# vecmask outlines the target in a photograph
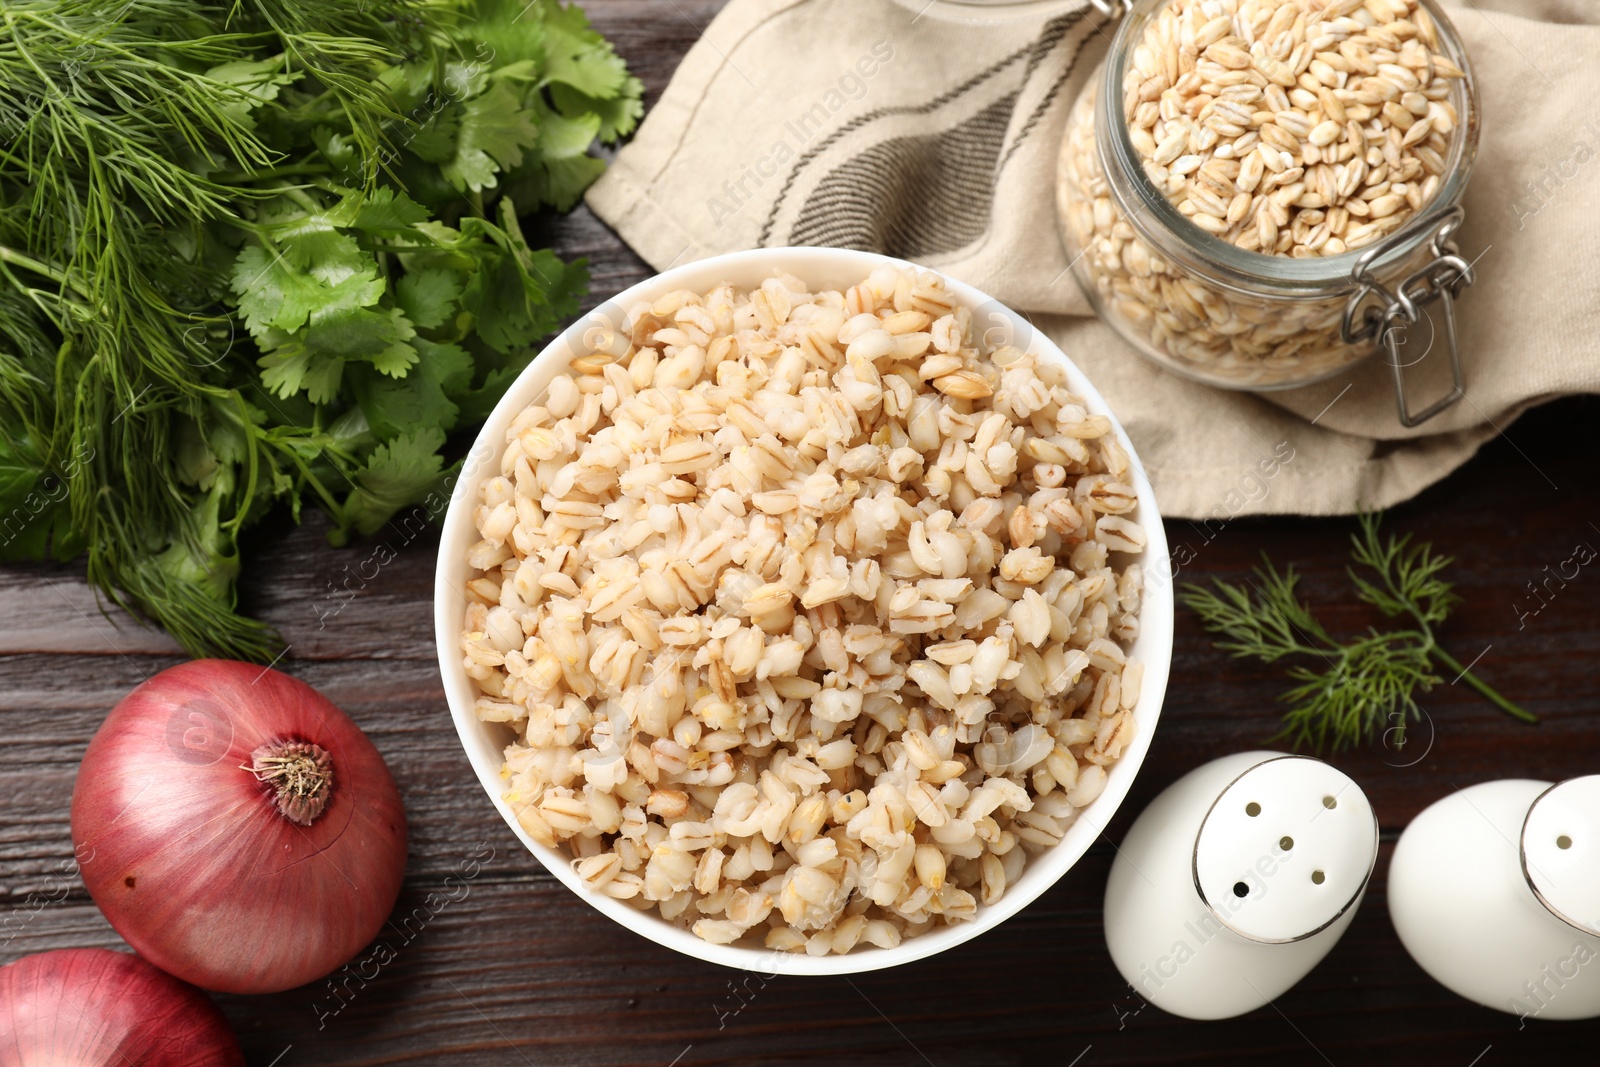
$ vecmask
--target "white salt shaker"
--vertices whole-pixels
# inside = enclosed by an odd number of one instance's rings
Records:
[[[1343,773],[1314,758],[1253,751],[1222,758],[1189,773],[1157,797],[1135,822],[1120,847],[1105,892],[1105,925],[1108,947],[1120,972],[1139,996],[1173,1014],[1196,1019],[1222,1019],[1258,1009],[1292,987],[1328,953],[1353,918],[1377,857],[1378,829],[1373,809],[1361,789]]]
[[[1388,886],[1389,908],[1396,929],[1407,950],[1429,974],[1449,989],[1480,1004],[1526,1018],[1573,1019],[1600,1016],[1600,774],[1557,783],[1529,780],[1497,780],[1460,790],[1424,810],[1401,835],[1391,863]]]

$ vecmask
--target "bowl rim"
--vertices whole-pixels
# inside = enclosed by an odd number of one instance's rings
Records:
[[[459,739],[484,791],[516,837],[556,879],[605,916],[662,946],[709,963],[766,974],[825,975],[861,973],[921,960],[966,942],[1004,922],[1045,893],[1070,870],[1105,829],[1127,795],[1149,749],[1159,718],[1170,674],[1174,613],[1169,550],[1153,489],[1119,419],[1079,367],[1027,319],[976,288],[929,267],[877,253],[827,247],[787,246],[726,253],[672,267],[625,289],[584,315],[551,340],[517,376],[484,422],[451,487],[435,568],[434,622],[441,681]],[[1026,340],[1026,351],[1065,367],[1068,386],[1092,412],[1109,416],[1115,438],[1129,455],[1138,519],[1149,540],[1141,558],[1145,576],[1136,646],[1146,670],[1134,715],[1138,728],[1130,745],[1109,769],[1102,794],[1080,813],[1057,846],[1030,856],[1023,876],[993,905],[980,904],[976,918],[907,938],[893,948],[866,947],[843,955],[812,956],[743,945],[715,945],[654,913],[585,888],[562,851],[531,840],[502,796],[502,743],[489,738],[499,724],[478,722],[473,712],[474,693],[460,656],[460,619],[465,601],[466,550],[474,533],[470,515],[480,481],[497,471],[506,428],[572,360],[575,345],[592,327],[616,328],[632,305],[680,288],[702,292],[724,281],[746,288],[780,272],[798,276],[810,286],[845,287],[884,265],[934,271],[957,300]],[[479,467],[494,460],[487,473]]]

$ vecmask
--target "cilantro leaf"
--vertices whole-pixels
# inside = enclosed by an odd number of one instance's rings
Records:
[[[386,186],[378,189],[362,200],[349,225],[368,233],[377,234],[395,234],[407,232],[418,223],[428,220],[430,216],[428,210],[408,197],[405,192],[392,189]]]
[[[364,411],[358,405],[350,408],[328,425],[324,433],[330,442],[329,450],[346,455],[365,454],[376,441]]]
[[[238,308],[245,316],[247,329],[259,339],[269,327],[292,331],[304,324],[314,312],[331,308],[358,307],[376,303],[386,286],[383,280],[361,273],[352,274],[331,285],[296,267],[290,257],[282,252],[259,245],[249,245],[239,253],[231,278],[232,291],[238,296]]]
[[[566,84],[554,83],[549,88],[549,95],[557,111],[568,117],[580,117],[587,114],[593,115],[601,121],[597,135],[602,142],[609,144],[632,132],[643,114],[643,83],[631,74],[625,81],[619,94],[611,98],[601,98],[590,96]]]
[[[551,4],[549,0],[479,0],[471,5],[471,18],[468,24],[470,34],[477,43],[475,54],[479,59],[490,56],[498,72],[509,66],[530,62],[542,68],[545,61],[545,46],[544,13]]]
[[[282,58],[274,57],[265,60],[233,62],[216,66],[205,72],[205,78],[233,92],[232,100],[218,108],[234,120],[248,124],[250,112],[264,104],[277,99],[281,88],[294,84],[302,75],[288,72]]]
[[[511,359],[504,364],[489,371],[480,386],[454,397],[459,409],[459,418],[464,422],[480,422],[487,418],[505,391],[537,353],[530,347],[519,357]]]
[[[461,100],[476,97],[484,91],[489,81],[489,61],[498,63],[502,57],[493,52],[486,52],[480,47],[477,58],[466,61],[453,61],[446,64],[443,79],[444,100]],[[430,89],[429,107],[437,108],[440,97],[438,86]]]
[[[335,172],[343,174],[355,174],[359,172],[359,157],[356,149],[347,136],[327,126],[320,126],[313,129],[310,135],[313,142]]]
[[[320,302],[319,285],[315,279],[293,269],[280,253],[259,245],[252,245],[242,250],[234,265],[231,284],[250,333],[259,335],[269,327],[293,330],[304,322]]]
[[[581,198],[584,192],[604,171],[606,165],[603,160],[586,155],[563,159],[548,159],[522,171],[505,188],[507,195],[514,196],[518,202],[538,205],[547,204],[561,211],[571,210]]]
[[[537,147],[541,139],[532,110],[524,107],[517,94],[507,82],[499,81],[481,95],[462,105],[456,157],[440,167],[446,177],[459,188],[465,187],[477,192],[495,185],[497,170],[517,167],[524,159],[524,149]]]
[[[423,160],[434,163],[446,163],[455,156],[459,135],[459,120],[455,109],[444,109],[428,118],[405,142],[405,147]]]
[[[331,402],[337,395],[342,378],[344,362],[338,358],[310,351],[303,343],[293,341],[262,356],[258,362],[262,369],[261,380],[264,387],[283,399],[304,391],[313,405]]]
[[[412,365],[420,358],[415,347],[404,341],[395,341],[367,360],[381,373],[397,378],[407,376]]]
[[[204,490],[209,489],[215,483],[220,466],[218,458],[211,449],[201,428],[193,419],[180,417],[175,428],[176,471],[183,481]]]
[[[30,443],[20,442],[16,445],[8,445],[4,437],[0,437],[0,511],[9,511],[21,506],[22,500],[48,472]]]
[[[533,105],[540,134],[537,153],[531,154],[528,164],[517,170],[504,190],[519,203],[530,206],[549,204],[562,211],[570,210],[604,169],[604,161],[588,155],[588,151],[601,132],[602,118],[596,114],[584,112],[569,116],[535,98]]]
[[[471,355],[459,345],[436,343],[420,338],[414,342],[421,358],[421,365],[427,368],[427,375],[439,384],[442,391],[449,396],[465,391],[470,383],[474,368],[474,361]]]
[[[368,361],[383,373],[396,377],[403,376],[418,359],[416,351],[409,343],[415,336],[415,329],[400,309],[338,308],[313,314],[304,342],[308,351],[316,355],[334,359]]]
[[[456,272],[440,267],[425,267],[405,274],[396,285],[396,302],[415,326],[425,329],[431,329],[441,326],[453,316],[456,302],[462,291],[462,280]]]
[[[480,149],[458,147],[457,155],[449,162],[441,166],[441,172],[457,191],[468,190],[479,192],[493,187],[497,180],[497,170],[491,157]]]
[[[246,461],[249,451],[248,432],[265,421],[265,415],[240,399],[213,398],[209,406],[211,416],[204,431],[207,448],[224,464],[237,464]]]
[[[367,308],[334,308],[313,313],[304,341],[308,350],[333,358],[350,360],[374,357],[399,339],[393,319],[382,310]]]
[[[609,43],[591,28],[584,12],[575,5],[564,7],[548,0],[541,0],[538,6],[543,15],[546,34],[546,55],[549,81],[566,84],[592,97],[611,98],[622,93],[628,76],[625,65]]]
[[[507,82],[496,82],[486,93],[466,103],[462,126],[462,142],[480,148],[491,156],[505,170],[521,165],[525,148],[540,146],[541,135],[532,110],[524,106],[516,93]]]
[[[523,349],[555,330],[565,316],[577,312],[571,267],[543,249],[524,267],[516,255],[495,249],[481,254],[479,273],[463,293],[462,306],[474,314],[478,336],[493,349],[504,354]]]
[[[0,436],[0,561],[70,559],[83,549],[83,541],[73,528],[68,495],[71,480],[82,475],[84,463],[69,462],[60,474],[45,464],[30,441],[21,440],[9,443]]]
[[[586,114],[571,118],[545,108],[541,108],[538,146],[540,155],[546,161],[584,156],[598,135],[601,121],[598,115]]]
[[[376,447],[367,463],[354,476],[355,487],[346,498],[341,509],[342,525],[354,527],[362,535],[373,534],[400,508],[421,498],[441,484],[444,472],[443,459],[438,453],[445,440],[444,432],[435,428],[425,428],[414,432],[404,433]]]
[[[277,228],[273,235],[288,262],[330,288],[352,277],[373,278],[376,274],[376,264],[371,255],[362,251],[354,239],[338,231],[326,216],[311,216],[293,225]]]
[[[457,426],[459,409],[450,394],[466,391],[474,368],[472,356],[458,345],[439,344],[418,338],[413,344],[419,356],[418,361],[403,378],[396,379],[373,373],[356,373],[351,376],[357,402],[373,431],[382,439],[389,439],[404,431],[424,427],[433,427],[447,432]]]

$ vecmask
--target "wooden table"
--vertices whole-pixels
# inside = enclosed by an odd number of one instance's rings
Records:
[[[326,692],[370,734],[400,783],[411,822],[411,856],[389,965],[340,1001],[323,985],[258,998],[218,997],[255,1067],[403,1063],[512,1065],[761,1063],[936,1064],[1444,1064],[1456,1067],[1596,1063],[1600,1024],[1529,1022],[1471,1005],[1433,983],[1404,953],[1385,914],[1385,871],[1396,835],[1424,807],[1458,787],[1505,776],[1556,779],[1600,771],[1599,574],[1586,569],[1532,616],[1528,589],[1583,542],[1600,546],[1600,475],[1594,442],[1600,399],[1571,399],[1531,413],[1460,472],[1393,513],[1391,525],[1432,539],[1459,558],[1452,572],[1466,601],[1443,632],[1449,648],[1543,718],[1540,727],[1519,726],[1461,686],[1444,685],[1422,701],[1435,727],[1426,756],[1412,766],[1426,730],[1403,760],[1382,749],[1343,754],[1334,761],[1362,784],[1380,812],[1384,846],[1366,903],[1338,948],[1308,979],[1272,1006],[1232,1021],[1195,1025],[1140,1005],[1113,969],[1102,940],[1100,906],[1113,849],[1104,839],[1050,892],[998,930],[929,961],[853,978],[755,980],[671,953],[611,923],[563,888],[528,855],[493,811],[464,758],[443,700],[432,644],[430,589],[436,542],[430,534],[408,544],[370,580],[359,576],[375,542],[332,550],[315,515],[298,529],[274,522],[251,538],[244,607],[279,627],[292,646],[281,667]],[[10,920],[0,930],[0,962],[53,947],[122,945],[71,873],[68,807],[78,760],[107,710],[135,683],[182,658],[163,635],[100,616],[78,567],[7,567],[0,571],[0,786],[11,814],[0,832],[0,892]],[[1263,745],[1275,729],[1278,671],[1226,660],[1182,613],[1167,705],[1145,768],[1107,837],[1115,841],[1158,790],[1206,759]],[[1337,631],[1354,632],[1368,621],[1348,597],[1343,571],[1351,520],[1238,520],[1207,536],[1185,522],[1172,522],[1168,537],[1197,551],[1190,574],[1240,578],[1264,550],[1303,569],[1306,592]],[[590,0],[585,6],[656,96],[720,3],[716,0]],[[596,295],[609,295],[648,274],[647,268],[583,209],[542,234],[564,254],[590,256]],[[482,869],[464,885],[450,877],[478,860]]]

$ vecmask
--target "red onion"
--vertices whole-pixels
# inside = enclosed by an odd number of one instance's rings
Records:
[[[206,989],[243,993],[276,992],[316,980],[349,960],[376,936],[398,897],[406,859],[406,823],[398,789],[376,749],[355,724],[316,690],[284,674],[243,663],[205,659],[167,669],[136,688],[114,708],[86,751],[74,790],[71,823],[85,885],[111,924],[140,954],[161,968]]]
[[[28,956],[0,969],[0,1067],[196,1067],[244,1067],[245,1059],[223,1015],[205,994],[130,954],[97,948],[57,950]]]

